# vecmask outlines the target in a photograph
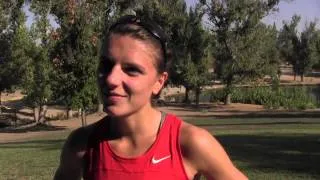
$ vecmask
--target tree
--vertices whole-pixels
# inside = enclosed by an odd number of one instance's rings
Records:
[[[312,67],[316,64],[320,57],[319,52],[318,54],[317,44],[319,40],[318,34],[316,30],[316,23],[315,21],[307,24],[305,30],[301,33],[300,42],[300,51],[299,56],[300,54],[299,61],[299,70],[302,83],[304,80],[304,76],[307,72],[311,71]]]
[[[12,89],[14,85],[18,85],[19,83],[16,68],[19,68],[19,66],[15,66],[15,64],[12,59],[12,53],[13,39],[19,26],[24,22],[24,14],[22,14],[21,9],[23,2],[22,0],[17,1],[13,1],[9,0],[10,1],[0,1],[0,112],[2,103],[1,100],[1,95],[3,91]],[[21,46],[21,51],[23,51],[23,46]]]
[[[297,26],[302,18],[300,16],[294,15],[292,18],[291,22],[289,23],[284,22],[283,28],[280,30],[279,39],[279,46],[281,54],[281,55],[285,61],[290,63],[292,65],[293,69],[294,76],[294,80],[296,80],[296,75],[299,74],[298,61],[298,55],[299,47],[297,47],[298,41],[299,41],[297,35]]]
[[[0,114],[1,112],[2,103],[1,98],[2,92],[6,89],[10,87],[10,82],[8,74],[6,70],[7,69],[6,67],[8,59],[8,53],[10,45],[9,44],[9,39],[7,31],[6,31],[9,25],[9,17],[6,15],[8,14],[7,9],[9,8],[5,7],[8,5],[4,3],[6,2],[1,1],[0,4]]]
[[[264,41],[270,34],[264,24],[261,23],[261,19],[271,12],[275,10],[275,6],[279,3],[279,0],[268,0],[264,1],[260,0],[247,0],[243,1],[233,0],[215,0],[211,1],[201,0],[204,12],[208,15],[211,24],[210,29],[217,39],[217,43],[215,56],[216,62],[215,64],[217,73],[222,82],[226,84],[225,89],[225,104],[231,103],[231,94],[235,84],[243,82],[245,80],[252,80],[256,78],[262,78],[269,71],[270,59],[265,59],[266,51]]]
[[[212,66],[213,59],[212,55],[212,46],[210,46],[210,37],[208,32],[203,29],[202,24],[202,15],[197,8],[193,9],[191,7],[184,23],[184,26],[179,30],[173,31],[176,35],[173,40],[175,46],[176,56],[176,61],[174,64],[172,71],[175,80],[186,88],[185,103],[189,101],[188,93],[192,88],[195,92],[196,96],[196,105],[200,104],[199,103],[199,98],[201,91],[202,87],[209,84],[212,75],[209,70]]]
[[[314,58],[317,59],[316,63],[314,64],[312,68],[319,71],[320,69],[320,30],[318,30],[317,33],[317,39],[315,41],[315,51],[312,52],[314,52],[313,55]]]
[[[55,99],[59,101],[68,108],[69,113],[71,109],[78,109],[82,112],[91,108],[98,103],[98,91],[96,83],[96,71],[100,56],[100,45],[106,30],[110,23],[111,15],[114,11],[116,1],[85,1],[77,2],[73,0],[67,0],[68,7],[64,5],[65,1],[57,1],[52,8],[55,16],[60,27],[57,31],[58,36],[57,43],[54,50],[55,68],[55,79],[56,83],[54,93]],[[84,120],[86,116],[82,116]]]
[[[318,56],[317,45],[317,39],[318,34],[316,30],[316,22],[311,22],[307,24],[305,29],[300,34],[297,29],[297,27],[301,19],[301,17],[297,15],[294,15],[290,23],[284,22],[283,28],[281,29],[279,37],[279,47],[281,51],[281,56],[288,62],[292,65],[293,69],[294,76],[294,80],[296,80],[296,75],[301,75],[301,81],[303,81],[303,78],[306,72],[310,71],[312,67],[317,63]]]
[[[30,35],[33,38],[28,40],[29,53],[29,57],[33,58],[29,61],[25,61],[26,65],[25,76],[23,80],[23,87],[26,94],[26,102],[33,107],[34,115],[34,119],[36,123],[45,123],[45,117],[47,109],[47,103],[51,100],[52,94],[52,83],[51,79],[52,67],[51,60],[49,55],[52,45],[50,34],[52,30],[48,18],[50,11],[50,6],[51,2],[37,1],[31,1],[31,10],[35,15],[35,21],[32,25]],[[25,46],[28,44],[24,44]]]
[[[274,26],[267,26],[265,30],[265,34],[264,43],[265,47],[262,46],[262,51],[264,51],[262,54],[262,58],[267,62],[269,66],[265,68],[265,74],[271,76],[272,81],[273,85],[279,85],[280,81],[281,71],[280,66],[282,62],[280,56],[280,51],[278,47],[278,39],[279,33],[277,29],[275,24],[272,25]]]

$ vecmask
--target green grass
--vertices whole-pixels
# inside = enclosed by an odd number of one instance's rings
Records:
[[[27,140],[23,142],[7,143],[0,143],[0,180],[47,180],[52,179],[55,171],[58,165],[60,153],[61,148],[64,142],[66,137],[70,132],[66,132],[58,135],[56,133],[55,136],[41,137],[31,140]]]
[[[188,121],[201,127],[208,129],[220,142],[229,154],[234,163],[251,179],[293,180],[320,179],[320,118],[311,119],[305,118],[279,118],[275,119],[270,118],[240,119],[224,119],[202,118],[204,119],[188,120]]]
[[[273,180],[313,180],[320,179],[320,118],[260,118],[230,119],[199,118],[195,119],[190,119],[187,121],[207,129],[219,140],[231,157],[233,161],[250,179]],[[53,179],[52,178],[58,164],[60,151],[65,139],[69,132],[65,132],[61,134],[54,133],[54,135],[27,140],[23,142],[9,143],[0,143],[0,180],[18,179],[29,180]]]

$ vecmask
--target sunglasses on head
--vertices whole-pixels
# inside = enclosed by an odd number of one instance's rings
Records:
[[[162,48],[165,62],[166,62],[166,47],[167,39],[165,34],[160,26],[152,21],[145,18],[141,19],[143,18],[137,16],[131,15],[125,15],[127,16],[123,16],[120,18],[113,24],[111,26],[109,29],[109,31],[113,29],[118,25],[131,24],[137,25],[143,28],[149,33],[156,39],[161,43]]]

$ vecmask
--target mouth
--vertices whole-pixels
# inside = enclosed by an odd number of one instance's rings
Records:
[[[120,97],[124,97],[127,96],[121,93],[119,93],[112,91],[108,90],[107,88],[103,87],[102,89],[101,87],[101,92],[105,97],[116,96]]]
[[[127,97],[128,97],[127,94],[123,93],[116,92],[115,90],[111,90],[106,87],[107,86],[102,86],[100,90],[101,90],[101,93],[104,103],[109,104],[109,105],[114,104],[120,101],[121,101]]]
[[[105,93],[108,97],[111,96],[121,97],[125,97],[125,95],[122,95],[118,93],[112,92],[109,92]]]
[[[105,99],[106,97],[107,102],[111,103],[115,103],[120,101],[127,97],[126,95],[118,94],[120,93],[110,92],[106,92],[105,94],[104,92]]]

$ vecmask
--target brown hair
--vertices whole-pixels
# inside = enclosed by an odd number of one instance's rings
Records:
[[[158,73],[162,73],[169,70],[168,69],[169,65],[168,60],[168,56],[166,48],[166,42],[164,42],[160,39],[155,37],[155,35],[147,28],[143,25],[141,25],[140,21],[134,22],[121,22],[121,18],[117,22],[112,25],[108,32],[108,33],[105,38],[102,48],[104,49],[108,49],[108,47],[111,36],[116,34],[121,35],[126,35],[134,38],[140,40],[144,41],[148,43],[153,47],[155,54],[156,63],[155,65]],[[163,30],[159,26],[152,22],[152,25],[157,28],[158,32]],[[132,18],[137,18],[139,17],[128,15],[130,16],[126,16],[122,17],[122,19],[127,17]],[[148,21],[149,24],[152,21]],[[163,32],[160,33],[164,34]],[[133,19],[136,20],[138,19]]]

